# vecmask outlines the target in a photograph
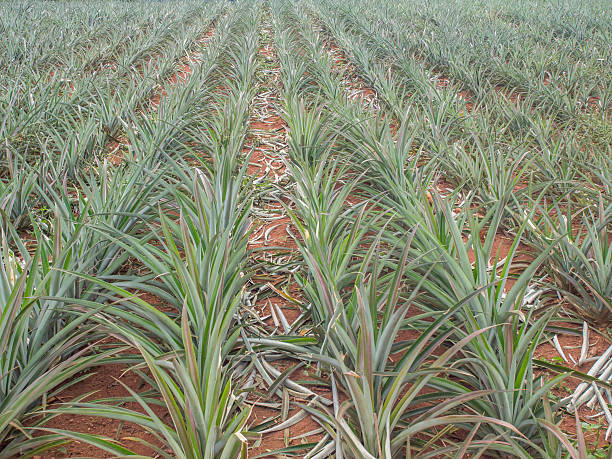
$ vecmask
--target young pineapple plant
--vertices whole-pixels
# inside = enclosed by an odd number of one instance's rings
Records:
[[[19,230],[29,225],[29,211],[31,207],[39,174],[22,159],[19,154],[14,154],[7,150],[7,167],[8,173],[7,177],[0,177],[0,212],[2,216],[2,221],[10,222],[17,230]]]
[[[482,217],[476,217],[467,205],[458,216],[454,216],[448,203],[437,197],[435,207],[444,217],[450,237],[440,241],[437,252],[432,246],[432,254],[439,254],[440,258],[430,277],[423,282],[423,288],[428,294],[425,305],[432,310],[446,310],[462,303],[456,315],[457,322],[451,321],[454,336],[450,341],[463,339],[479,330],[484,332],[467,343],[461,357],[453,361],[453,367],[464,374],[461,378],[464,391],[481,390],[485,395],[480,399],[469,403],[471,410],[497,422],[484,422],[474,434],[474,438],[495,440],[489,449],[501,455],[511,453],[524,457],[556,455],[571,442],[556,426],[555,407],[550,407],[548,393],[565,375],[547,380],[542,374],[538,376],[534,366],[534,352],[556,310],[528,303],[527,293],[533,286],[535,272],[550,256],[552,242],[529,261],[516,261],[519,247],[527,222],[523,223],[512,241],[507,253],[500,259],[494,248],[505,206],[493,207]],[[440,387],[457,387],[452,381],[445,381]],[[516,264],[522,264],[519,275],[514,273]]]
[[[612,321],[612,241],[610,237],[610,227],[612,223],[612,204],[604,204],[604,198],[600,194],[599,205],[594,209],[577,209],[570,199],[554,201],[548,209],[544,209],[543,216],[535,221],[535,226],[530,234],[533,244],[539,247],[552,241],[557,241],[546,264],[546,268],[561,296],[570,306],[572,312],[580,318],[587,320],[597,327],[606,328]]]
[[[8,246],[6,234],[2,228],[2,240],[0,274],[0,295],[3,306],[0,315],[0,433],[1,458],[36,450],[40,452],[59,445],[65,441],[61,435],[46,432],[39,436],[33,434],[44,429],[45,424],[53,415],[47,411],[52,400],[65,388],[80,381],[84,377],[74,377],[80,372],[102,362],[121,348],[116,348],[100,353],[94,351],[94,342],[101,337],[95,325],[87,321],[100,307],[86,311],[74,306],[74,294],[88,295],[92,286],[77,288],[78,278],[66,272],[79,266],[78,241],[74,239],[63,240],[59,215],[55,215],[53,240],[37,231],[37,247],[34,254],[29,254],[26,242],[22,241],[12,227],[8,226],[15,253]]]

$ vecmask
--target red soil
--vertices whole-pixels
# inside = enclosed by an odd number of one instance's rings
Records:
[[[252,116],[249,122],[250,132],[245,142],[244,153],[252,152],[247,169],[248,173],[259,177],[266,176],[274,184],[287,170],[278,153],[273,151],[269,145],[259,140],[283,136],[287,129],[286,123],[279,115],[275,114],[276,109],[272,106],[266,106],[263,111],[271,114],[262,120]],[[265,260],[277,256],[279,248],[289,250],[288,254],[296,255],[298,246],[287,230],[296,237],[300,234],[292,224],[289,216],[284,215],[280,218],[258,224],[250,239],[249,248],[264,250],[253,253],[256,260]],[[270,283],[271,295],[258,300],[254,308],[261,317],[266,317],[265,322],[272,333],[276,329],[281,333],[285,333],[280,314],[291,325],[301,314],[299,308],[291,301],[281,295],[282,285],[290,280],[285,276],[271,276],[275,279]],[[321,427],[308,415],[301,420],[287,429],[263,434],[260,440],[251,442],[250,455],[254,456],[289,446],[297,445],[306,442],[317,442],[321,437],[321,433],[296,440],[288,439],[305,434]],[[254,405],[249,421],[249,425],[256,425],[273,416],[279,416],[280,410]],[[272,45],[266,44],[258,49],[258,58],[267,61],[277,61],[276,51]],[[291,297],[299,300],[300,294],[298,287],[293,281],[284,287]],[[290,359],[274,361],[273,366],[282,371],[297,363]],[[283,208],[280,202],[267,204],[264,208],[271,213],[283,215]],[[291,396],[288,418],[300,411],[295,402],[307,403],[307,400],[299,400]],[[272,90],[274,99],[278,100],[278,81],[271,81],[263,86],[263,90]],[[303,379],[303,370],[299,370],[291,375],[291,379]],[[275,395],[270,401],[280,401]],[[265,271],[261,274],[266,277],[271,277]],[[280,418],[275,423],[283,422]]]

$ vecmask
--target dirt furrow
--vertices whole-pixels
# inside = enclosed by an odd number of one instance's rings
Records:
[[[281,116],[280,85],[280,65],[272,39],[272,30],[267,16],[262,25],[260,46],[257,58],[260,65],[256,77],[259,86],[249,123],[250,131],[244,146],[244,153],[250,156],[248,170],[249,176],[255,176],[256,185],[266,188],[262,198],[253,209],[255,227],[249,241],[249,248],[252,252],[252,262],[259,267],[254,278],[258,299],[254,305],[254,311],[265,325],[266,333],[272,336],[286,334],[302,312],[290,298],[300,299],[299,288],[291,276],[300,257],[296,241],[298,232],[293,225],[285,207],[291,205],[286,193],[293,184],[286,167],[287,155],[287,126]],[[286,429],[277,430],[273,427],[266,429],[260,439],[251,443],[249,455],[257,455],[283,448],[318,441],[320,437],[320,425],[308,416]],[[272,419],[276,425],[299,413],[300,409],[293,405],[295,401],[307,404],[306,400],[290,394],[284,402],[277,396],[250,396],[248,400],[253,406],[250,423],[253,427]],[[282,372],[298,363],[292,359],[275,356],[269,362],[277,371]],[[290,378],[303,379],[309,375],[299,367]],[[264,393],[266,384],[261,384]]]

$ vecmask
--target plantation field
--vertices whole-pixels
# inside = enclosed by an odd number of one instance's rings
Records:
[[[612,8],[608,0],[400,0],[75,1],[17,0],[0,6],[0,458],[26,457],[285,458],[612,458]]]

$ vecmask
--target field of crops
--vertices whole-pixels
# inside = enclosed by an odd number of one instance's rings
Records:
[[[17,0],[0,6],[0,458],[29,457],[282,458],[612,458],[612,7],[609,0],[268,0],[69,1]]]

